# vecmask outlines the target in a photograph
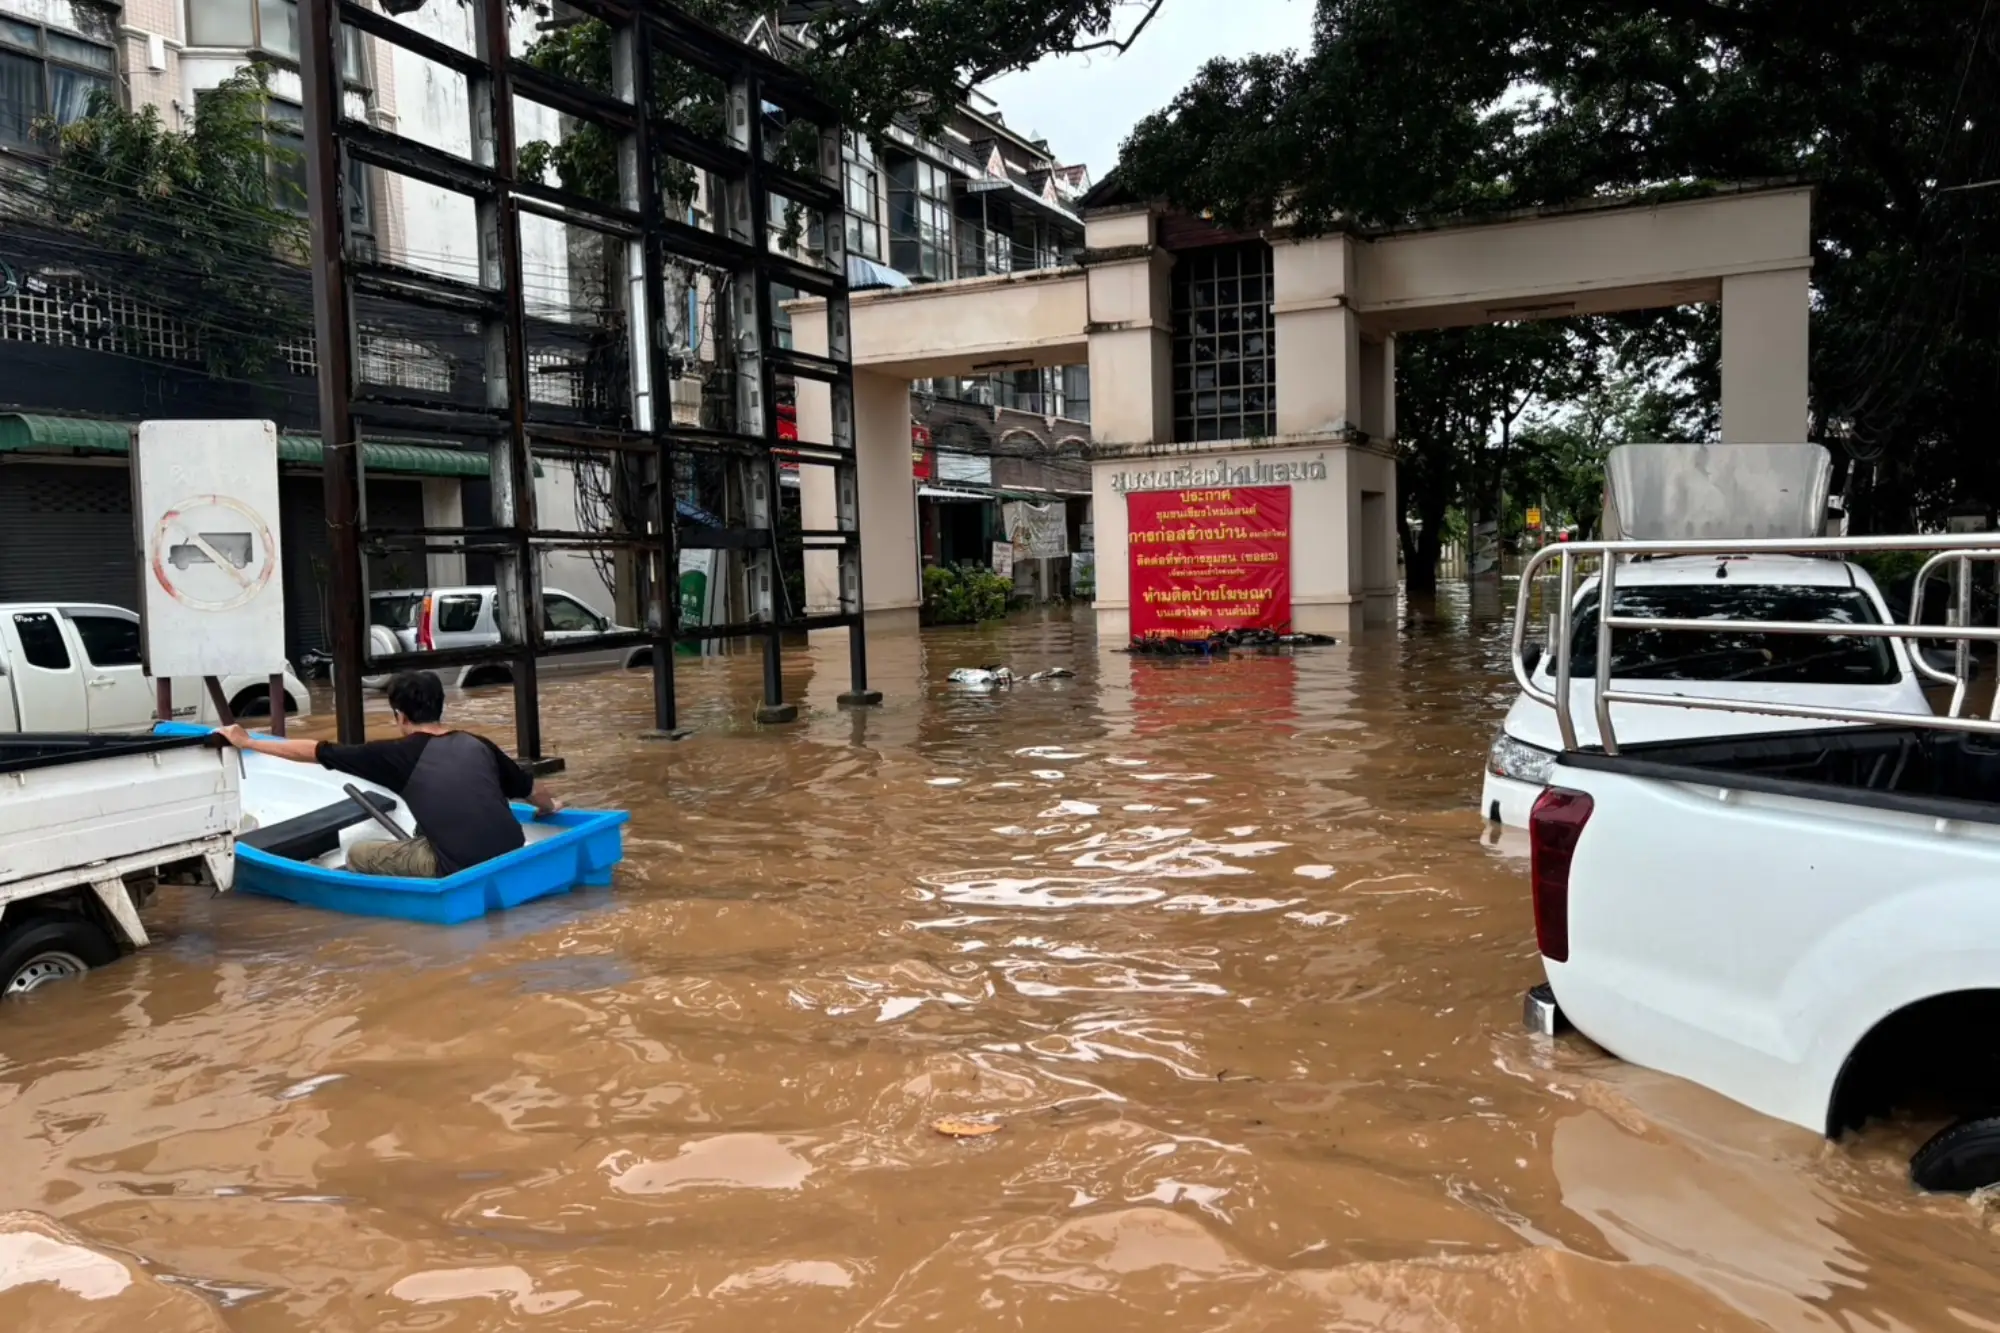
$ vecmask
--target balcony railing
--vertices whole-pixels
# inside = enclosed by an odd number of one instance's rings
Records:
[[[957,277],[973,277],[1062,267],[1074,264],[1081,249],[1081,237],[1071,244],[1046,238],[1031,241],[960,218],[954,220]]]

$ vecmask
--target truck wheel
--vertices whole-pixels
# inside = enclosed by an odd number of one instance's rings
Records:
[[[90,968],[116,960],[118,950],[113,940],[98,925],[79,917],[27,916],[10,930],[0,930],[0,998],[10,998],[50,982],[78,976]]]
[[[1926,1191],[1942,1193],[1966,1193],[2000,1182],[2000,1114],[1963,1118],[1936,1134],[1911,1157],[1911,1181]]]

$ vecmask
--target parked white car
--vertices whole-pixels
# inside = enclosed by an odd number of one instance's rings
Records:
[[[490,585],[380,591],[371,595],[371,655],[496,646],[502,642],[495,611],[498,590]],[[581,599],[558,589],[543,589],[543,633],[547,644],[572,643],[604,635],[633,632],[593,610]],[[537,662],[540,674],[576,673],[651,665],[651,648],[630,645],[596,651],[582,650],[546,656]],[[459,667],[446,681],[464,688],[509,683],[512,670],[503,663]],[[370,688],[382,688],[389,676],[382,674],[363,678]]]
[[[1680,693],[1754,702],[1768,700],[1916,713],[1929,712],[1921,683],[1901,642],[1881,639],[1829,639],[1775,634],[1708,634],[1651,630],[1639,633],[1619,632],[1614,642],[1613,682],[1619,688],[1663,698],[1662,706],[1614,704],[1615,732],[1633,743],[1826,727],[1827,721],[1755,713],[1694,710],[1663,702]],[[1616,581],[1618,613],[1673,618],[1885,623],[1891,620],[1878,587],[1864,568],[1840,560],[1782,555],[1647,558],[1619,565]],[[1554,709],[1518,693],[1490,749],[1479,805],[1487,819],[1508,827],[1526,828],[1535,799],[1549,780],[1562,742]],[[1597,743],[1593,678],[1596,668],[1597,579],[1583,582],[1573,604],[1572,698],[1579,745]],[[1530,675],[1544,691],[1555,691],[1553,653],[1541,653]]]
[[[142,667],[139,617],[131,611],[107,605],[76,603],[0,603],[0,732],[110,732],[148,729],[154,719],[157,689]],[[235,676],[222,679],[223,693],[235,715],[249,717],[269,714],[269,681],[262,677]],[[173,683],[174,720],[214,724],[217,715],[201,679],[176,679]],[[310,694],[290,669],[283,674],[284,709],[291,718],[310,714]]]

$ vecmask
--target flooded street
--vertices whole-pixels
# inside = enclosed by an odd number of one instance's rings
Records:
[[[1915,1196],[1904,1172],[1925,1125],[1879,1127],[1838,1146],[1568,1041],[1549,1047],[1519,1030],[1520,992],[1538,979],[1522,844],[1493,845],[1473,808],[1486,746],[1509,696],[1499,624],[1472,622],[1461,599],[1351,646],[1208,663],[1139,661],[1097,649],[1087,612],[870,640],[883,709],[843,713],[844,642],[787,652],[787,693],[805,706],[797,727],[755,730],[756,658],[683,660],[687,741],[648,744],[649,682],[620,674],[550,684],[544,718],[566,801],[633,812],[617,884],[450,929],[327,915],[269,900],[163,890],[148,913],[159,946],[76,982],[42,989],[0,1012],[0,1252],[0,1328],[31,1330],[740,1330],[1496,1330],[2000,1329],[2000,1235],[1967,1200]],[[1077,677],[973,695],[946,686],[952,667],[1005,661],[1018,672],[1067,664]],[[447,719],[505,733],[509,695],[453,699]],[[998,1133],[952,1140],[931,1127],[947,1115],[991,1117]]]

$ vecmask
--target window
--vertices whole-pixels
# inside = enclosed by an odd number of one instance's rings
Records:
[[[1239,245],[1207,247],[1178,255],[1172,278],[1174,408],[1174,441],[1243,440],[1275,433],[1275,360],[1271,305],[1272,250],[1263,241]]]
[[[420,594],[375,595],[371,600],[371,624],[395,630],[413,630],[416,626],[416,619],[422,599]]]
[[[189,46],[255,50],[296,63],[300,54],[299,20],[297,0],[187,0],[187,32]],[[341,29],[342,73],[347,84],[359,87],[369,86],[365,66],[364,37],[359,30],[343,25]]]
[[[1887,639],[1745,632],[1716,633],[1647,629],[1614,631],[1612,676],[1632,680],[1739,681],[1821,685],[1884,685],[1902,679]],[[1875,607],[1864,593],[1854,588],[1747,584],[1716,580],[1702,584],[1618,587],[1615,594],[1618,614],[1663,618],[1791,621],[1842,624],[1880,624]],[[1598,601],[1594,591],[1577,602],[1572,643],[1572,679],[1595,676]]]
[[[267,105],[267,134],[272,148],[273,202],[279,207],[301,213],[307,210],[308,199],[302,107],[272,99]]]
[[[22,148],[47,147],[36,141],[36,123],[43,118],[52,118],[59,127],[70,124],[87,116],[93,96],[100,91],[117,98],[116,60],[113,48],[44,26],[0,15],[0,145]]]
[[[470,633],[477,629],[482,600],[478,594],[446,596],[438,599],[435,609],[436,631],[440,633]]]
[[[140,627],[137,622],[118,617],[79,614],[71,617],[91,665],[101,668],[135,666],[141,665]]]
[[[12,619],[21,642],[25,661],[30,666],[46,670],[65,671],[71,669],[71,658],[56,618],[47,612],[16,613]]]
[[[847,250],[851,253],[875,260],[883,259],[881,225],[879,220],[878,201],[880,191],[879,174],[872,144],[865,138],[850,136],[844,164]]]
[[[891,264],[910,277],[929,280],[949,279],[953,276],[951,194],[950,177],[944,169],[922,158],[905,157],[889,165],[889,184]]]
[[[266,102],[268,136],[273,152],[270,165],[274,205],[303,215],[308,207],[303,107],[274,98]],[[357,232],[368,232],[371,226],[366,167],[350,156],[346,161],[343,196],[349,228]],[[198,118],[206,90],[196,93],[196,113]]]
[[[1085,422],[1090,421],[1090,373],[1087,364],[1062,367],[1062,406],[1059,415],[1070,420]]]
[[[601,627],[598,617],[580,604],[566,597],[558,595],[549,595],[544,597],[544,631],[551,632],[598,631]]]

